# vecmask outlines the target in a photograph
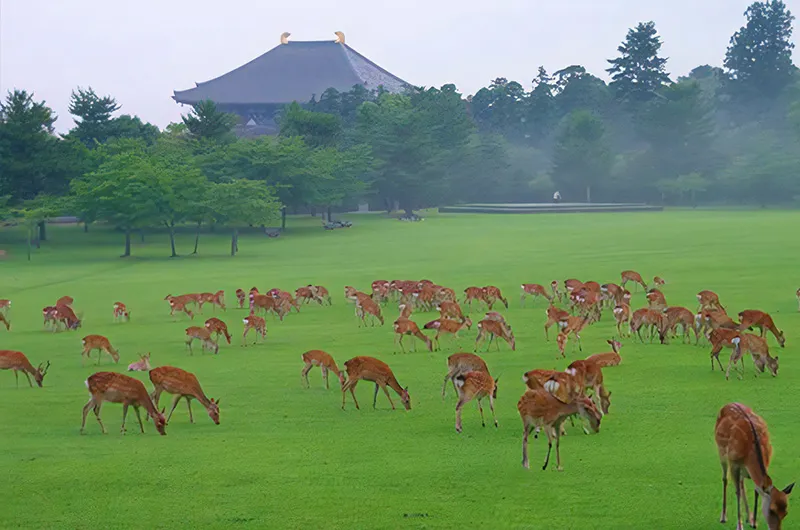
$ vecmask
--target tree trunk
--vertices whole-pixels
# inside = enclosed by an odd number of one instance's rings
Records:
[[[197,254],[198,252],[199,239],[200,235],[201,225],[202,221],[197,223],[196,236],[193,254]]]
[[[88,222],[84,222],[84,232],[87,233],[88,233]]]
[[[140,235],[141,243],[145,243],[145,233],[143,229],[140,229]]]
[[[31,261],[32,236],[33,228],[29,226],[28,228],[27,249],[27,261]]]
[[[237,251],[238,251],[238,229],[234,228],[232,233],[231,246],[231,256],[235,256]]]
[[[406,217],[410,218],[414,216],[413,208],[408,207],[404,207],[403,209],[405,212]]]
[[[332,207],[330,206],[328,206],[327,211],[327,220],[328,222],[332,222]]]
[[[174,224],[170,224],[168,223],[167,225],[169,229],[170,242],[171,248],[171,256],[169,257],[178,257],[175,246],[175,241]]]
[[[587,203],[591,203],[591,186],[587,186],[586,189],[586,197]]]
[[[284,206],[281,211],[281,229],[285,231],[286,225],[286,209]]]
[[[131,233],[130,228],[126,228],[125,231],[125,247],[124,254],[120,256],[122,257],[129,257],[131,254]]]
[[[40,221],[38,225],[39,234],[38,239],[41,241],[45,241],[47,240],[46,229],[46,222],[44,221]]]

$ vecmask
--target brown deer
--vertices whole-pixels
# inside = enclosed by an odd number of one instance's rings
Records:
[[[586,360],[602,368],[612,366],[618,366],[621,362],[621,358],[619,354],[622,344],[616,340],[612,339],[606,341],[612,348],[612,352],[594,354],[586,358]]]
[[[376,320],[380,322],[380,325],[384,325],[384,318],[381,312],[380,306],[370,298],[366,297],[358,300],[356,304],[356,311],[360,321],[359,327],[363,326],[366,327],[366,316],[370,314],[373,327]]]
[[[755,328],[760,329],[761,337],[765,337],[767,330],[772,333],[782,348],[785,346],[785,337],[783,331],[778,330],[771,316],[765,312],[757,310],[744,310],[738,314],[740,322],[739,330],[743,330]]]
[[[690,330],[694,330],[696,338],[696,345],[699,341],[699,332],[696,326],[695,316],[688,308],[677,306],[669,306],[664,311],[664,318],[663,327],[675,336],[677,336],[677,329],[678,325],[682,326],[683,336],[682,342],[690,342]]]
[[[483,398],[488,397],[491,411],[496,428],[498,424],[494,408],[494,401],[497,397],[497,381],[491,377],[488,372],[480,371],[471,371],[456,376],[454,381],[457,388],[458,400],[456,407],[456,419],[455,428],[458,433],[462,433],[462,409],[466,403],[474,399],[478,400],[477,401],[483,427],[485,427],[485,421],[481,402]]]
[[[299,303],[304,304],[308,304],[311,300],[316,300],[310,285],[304,287],[300,287],[296,289],[294,294],[295,298]]]
[[[408,319],[400,318],[393,323],[393,327],[395,334],[395,345],[399,344],[404,353],[405,351],[402,341],[405,335],[408,335],[416,337],[424,342],[430,352],[433,348],[431,339],[423,334],[418,327],[416,323]],[[412,340],[413,351],[416,351],[415,343]]]
[[[130,371],[151,371],[151,366],[149,361],[150,359],[150,353],[140,356],[140,360],[136,362],[129,364],[127,370]]]
[[[632,282],[635,284],[641,285],[646,292],[647,286],[642,277],[638,272],[631,270],[626,270],[621,272],[621,286],[623,290],[628,282]]]
[[[113,316],[115,321],[125,322],[130,320],[130,315],[128,310],[125,304],[121,302],[115,302],[113,306]]]
[[[215,317],[212,317],[205,321],[205,326],[207,330],[211,333],[215,334],[217,339],[219,338],[219,335],[224,335],[226,339],[228,344],[231,344],[231,336],[229,333],[228,328],[225,322]]]
[[[647,291],[646,297],[648,301],[648,308],[663,311],[668,307],[665,297],[662,292],[654,288]]]
[[[466,319],[459,304],[454,301],[443,301],[438,304],[436,308],[440,313],[441,319],[452,319],[463,323]]]
[[[49,368],[50,364],[49,360],[44,367],[42,362],[37,368],[34,368],[28,359],[22,352],[9,350],[0,350],[0,370],[11,370],[14,372],[17,389],[19,385],[18,380],[19,372],[24,373],[29,382],[29,386],[32,387],[32,383],[30,378],[31,374],[39,387],[43,387],[43,379]]]
[[[190,423],[194,423],[191,407],[191,398],[195,399],[205,407],[210,418],[216,425],[220,425],[219,408],[220,399],[209,399],[204,393],[195,375],[182,369],[170,366],[162,366],[149,371],[149,377],[154,386],[154,390],[152,394],[152,400],[157,409],[162,392],[174,395],[171,410],[166,421],[169,422],[175,409],[182,398],[186,400],[189,415]]]
[[[562,329],[562,331],[568,338],[570,334],[574,334],[578,343],[580,351],[582,351],[582,347],[580,335],[580,332],[584,329],[591,323],[591,319],[587,316],[569,316],[565,323],[563,320],[559,324]],[[574,350],[574,344],[573,346],[573,352]]]
[[[332,300],[328,290],[323,286],[320,285],[316,286],[311,286],[312,292],[320,305],[324,305],[323,302],[327,302],[327,305],[332,305]]]
[[[699,304],[698,311],[705,309],[718,309],[724,311],[724,307],[720,304],[719,297],[715,292],[708,290],[704,290],[697,293],[696,297]]]
[[[508,302],[506,298],[502,295],[501,291],[498,287],[494,286],[487,286],[482,288],[484,295],[484,299],[487,304],[489,309],[491,310],[493,306],[498,300],[502,302],[505,308],[508,309]]]
[[[448,381],[452,382],[455,391],[458,392],[455,381],[457,376],[473,371],[482,371],[489,373],[487,365],[483,359],[476,355],[471,353],[456,353],[449,356],[447,360],[448,368],[448,372],[444,379],[442,390],[442,398],[444,401],[446,389]]]
[[[515,338],[511,329],[502,323],[491,319],[484,319],[477,323],[478,333],[476,338],[474,351],[477,351],[479,345],[488,335],[489,339],[487,346],[487,351],[494,339],[498,352],[499,350],[499,341],[498,337],[504,339],[508,344],[511,350],[515,352]]]
[[[118,363],[120,358],[118,351],[112,347],[109,341],[105,336],[97,335],[87,335],[82,340],[83,349],[82,352],[82,367],[84,364],[84,356],[88,359],[90,359],[91,350],[98,349],[98,366],[100,363],[103,351],[104,351],[111,356],[115,363]]]
[[[264,318],[251,314],[243,319],[244,327],[242,338],[242,346],[244,346],[246,337],[251,328],[255,330],[256,336],[253,344],[256,344],[260,335],[262,340],[266,340],[266,322]]]
[[[631,334],[636,333],[643,344],[644,342],[641,332],[642,328],[648,328],[650,332],[650,341],[652,342],[655,332],[663,329],[663,323],[664,316],[662,312],[648,308],[640,308],[634,312],[631,318],[630,325]],[[662,345],[665,340],[663,333],[660,337]]]
[[[666,285],[666,283],[664,279],[658,276],[655,276],[653,280],[653,285],[657,287],[660,287]]]
[[[525,307],[525,299],[530,296],[534,298],[534,302],[538,297],[542,297],[548,300],[548,302],[552,302],[553,298],[549,292],[547,291],[545,287],[539,284],[532,283],[530,284],[521,284],[521,296],[520,298],[522,307]]]
[[[207,350],[211,351],[215,354],[217,354],[219,349],[219,344],[212,339],[210,331],[206,327],[192,326],[185,329],[187,347],[189,348],[191,355],[193,352],[192,343],[196,340],[200,340],[202,344],[202,351]]]
[[[244,290],[240,289],[236,289],[236,295],[239,309],[244,309],[244,305],[247,299],[247,295]]]
[[[436,321],[436,325],[432,328],[438,330],[434,338],[434,342],[437,350],[440,349],[439,338],[443,333],[452,334],[458,340],[458,333],[465,329],[471,329],[472,323],[471,319],[467,318],[462,322],[446,319],[440,319]]]
[[[89,409],[93,411],[104,435],[107,431],[100,417],[102,402],[122,403],[123,407],[121,434],[126,434],[125,423],[129,405],[133,407],[140,425],[141,433],[145,433],[139,410],[142,406],[153,420],[157,431],[162,435],[166,435],[165,429],[166,421],[163,414],[164,410],[158,411],[142,382],[126,375],[110,372],[97,372],[89,377],[85,382],[91,397],[83,408],[82,422],[80,430],[81,435],[85,432],[85,424]]]
[[[71,307],[74,303],[74,299],[70,296],[63,296],[56,301],[56,307],[61,306],[66,306]]]
[[[76,316],[72,308],[68,305],[56,305],[54,313],[54,321],[63,323],[65,327],[65,330],[75,330],[81,327],[82,320]],[[52,331],[56,331],[55,327]]]
[[[194,318],[194,314],[188,307],[188,303],[191,303],[186,299],[173,298],[169,300],[170,310],[170,316],[174,316],[175,311],[183,312],[187,315],[192,319]]]
[[[558,300],[562,300],[562,294],[560,291],[559,286],[559,282],[555,280],[553,280],[550,285],[552,293],[551,300],[551,304],[553,302],[552,301],[558,299]]]
[[[723,495],[723,503],[720,523],[727,522],[727,487],[729,474],[734,483],[737,503],[737,528],[743,528],[741,514],[741,499],[745,502],[745,516],[751,526],[756,528],[759,497],[763,501],[762,512],[770,530],[780,529],[783,519],[787,516],[788,496],[792,491],[794,483],[781,490],[775,487],[767,471],[772,457],[772,448],[766,422],[748,407],[739,403],[729,403],[721,408],[715,424],[715,439],[722,469]],[[744,489],[744,478],[749,478],[753,481],[755,489],[752,519],[750,516]]]
[[[250,297],[251,314],[262,310],[265,314],[271,311],[275,311],[276,300],[271,296],[266,294],[252,293]]]
[[[578,290],[583,287],[583,283],[579,280],[572,278],[574,279],[568,279],[564,281],[565,291],[565,297],[569,297],[572,293]]]
[[[485,303],[488,307],[488,302],[486,299],[484,290],[481,287],[469,287],[464,290],[465,295],[465,299],[464,303],[469,304],[470,310],[472,309],[471,305],[473,301]]]
[[[710,355],[712,371],[714,370],[714,360],[716,360],[719,366],[721,371],[724,371],[719,358],[719,354],[723,347],[730,347],[738,350],[741,346],[741,339],[742,335],[738,330],[725,328],[718,328],[713,330],[709,333],[708,338],[712,348]],[[738,360],[739,355],[738,352],[734,352]]]
[[[624,329],[630,330],[631,309],[629,304],[619,304],[614,307],[613,312],[615,319],[618,332],[621,337],[625,335]],[[622,326],[628,326],[625,328]]]
[[[407,388],[402,388],[391,370],[387,364],[373,357],[359,356],[348,360],[344,364],[348,377],[342,388],[342,407],[344,411],[346,394],[349,389],[356,407],[359,410],[359,406],[354,391],[358,381],[363,380],[375,383],[375,389],[373,403],[373,408],[376,408],[377,397],[379,389],[383,389],[394,411],[395,407],[386,387],[390,387],[400,396],[402,403],[407,410],[411,409],[410,395]]]
[[[601,285],[601,303],[607,303],[608,307],[613,307],[621,299],[623,290],[619,285],[612,283],[609,283]]]
[[[345,380],[344,372],[340,371],[333,358],[330,354],[321,350],[311,350],[302,354],[302,358],[304,366],[301,372],[301,379],[307,388],[311,388],[308,378],[308,374],[315,365],[320,367],[325,384],[326,389],[329,389],[328,375],[330,371],[334,372],[340,380],[341,387],[345,385]]]
[[[7,315],[11,308],[12,303],[11,300],[7,299],[0,299],[0,313],[6,314]]]
[[[563,470],[560,458],[560,440],[562,423],[570,416],[578,414],[587,420],[593,433],[599,431],[602,416],[592,401],[585,397],[581,397],[565,404],[546,390],[532,390],[528,389],[518,401],[517,408],[523,423],[522,464],[525,469],[529,468],[528,449],[528,438],[530,433],[535,427],[544,428],[548,438],[548,450],[542,470],[546,469],[549,462],[553,439],[555,437],[556,445],[557,470]]]
[[[593,392],[593,399],[597,405],[602,407],[604,413],[608,410],[603,405],[603,396],[609,396],[604,392],[603,385],[603,375],[601,365],[592,361],[584,360],[576,360],[571,363],[565,371],[568,374],[573,376],[578,389],[582,389],[581,394],[586,395],[586,390],[591,389]]]
[[[11,323],[3,313],[0,313],[0,323],[3,323],[8,331],[10,331]]]
[[[544,328],[545,335],[547,340],[549,341],[548,331],[550,327],[561,322],[566,322],[569,317],[571,316],[568,311],[558,308],[551,304],[546,310],[546,315],[547,319]]]

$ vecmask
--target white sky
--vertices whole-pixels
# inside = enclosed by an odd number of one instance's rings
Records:
[[[121,113],[134,114],[161,127],[179,119],[182,108],[171,99],[172,92],[223,74],[276,46],[283,31],[291,31],[293,40],[333,40],[336,29],[344,32],[349,45],[396,75],[416,85],[437,86],[453,81],[464,94],[471,94],[497,76],[517,80],[528,88],[541,63],[551,72],[572,64],[583,64],[592,73],[605,77],[606,59],[613,57],[628,28],[642,21],[654,20],[664,42],[661,54],[669,58],[668,69],[674,78],[701,64],[721,65],[730,36],[744,23],[743,13],[751,0],[525,0],[505,0],[492,4],[473,0],[405,0],[401,5],[362,0],[307,0],[300,2],[273,0],[138,0],[133,2],[86,0],[0,0],[0,92],[19,87],[35,93],[37,100],[45,99],[60,117],[55,127],[62,132],[73,126],[67,107],[71,89],[91,86],[100,94],[113,95],[122,106]],[[787,0],[788,7],[800,15],[800,0]]]

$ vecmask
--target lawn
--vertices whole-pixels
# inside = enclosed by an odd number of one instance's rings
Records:
[[[53,363],[42,388],[29,388],[23,377],[17,390],[11,372],[0,372],[0,528],[720,528],[721,474],[713,438],[714,418],[722,405],[735,399],[749,405],[767,420],[775,449],[770,473],[780,488],[800,477],[797,354],[797,251],[791,228],[800,224],[800,213],[777,211],[669,211],[661,213],[432,216],[422,223],[402,223],[375,216],[353,216],[354,228],[324,232],[316,220],[290,220],[290,231],[282,237],[241,236],[239,256],[230,258],[228,237],[203,236],[199,255],[168,259],[167,236],[153,235],[133,247],[134,258],[120,260],[122,237],[115,233],[71,227],[52,228],[50,241],[25,262],[24,248],[9,242],[11,234],[0,232],[0,247],[9,250],[0,297],[13,299],[12,332],[0,331],[1,348],[23,350],[35,365],[47,359]],[[555,341],[544,341],[544,301],[521,308],[518,284],[570,278],[618,282],[621,269],[665,277],[667,303],[696,308],[695,295],[700,289],[714,289],[732,314],[749,307],[769,311],[788,338],[784,351],[769,337],[773,355],[780,354],[780,375],[754,378],[749,358],[745,380],[728,380],[710,369],[708,346],[643,344],[624,338],[622,365],[604,370],[613,405],[598,434],[587,436],[572,427],[560,446],[565,471],[541,470],[547,442],[532,439],[530,471],[521,467],[522,425],[515,406],[524,389],[520,375],[533,368],[565,368],[571,359],[608,349],[605,341],[615,333],[610,313],[583,333],[584,350],[557,361]],[[441,352],[394,353],[392,326],[397,307],[386,307],[387,326],[361,329],[342,293],[345,284],[368,290],[372,279],[429,279],[462,292],[466,286],[495,284],[509,297],[510,309],[503,310],[517,337],[517,352],[493,348],[484,356],[493,374],[500,377],[497,408],[500,427],[481,427],[475,402],[464,408],[464,433],[454,432],[455,398],[451,387],[444,403],[439,396],[449,353],[472,350],[475,330],[456,341],[443,338]],[[83,381],[97,369],[120,371],[148,350],[154,366],[170,364],[195,372],[209,397],[221,398],[221,425],[215,426],[198,403],[193,406],[196,424],[190,424],[184,403],[178,407],[163,438],[148,423],[142,436],[131,413],[126,436],[120,435],[121,406],[106,403],[102,414],[110,434],[103,436],[91,414],[85,435],[79,435],[81,410],[88,397]],[[309,283],[326,285],[333,295],[333,307],[306,306],[282,322],[270,317],[266,345],[240,347],[242,309],[221,313],[235,335],[233,345],[222,344],[219,355],[189,355],[184,345],[185,316],[170,318],[164,295],[224,289],[232,307],[235,288],[293,289]],[[401,384],[410,388],[413,409],[392,411],[382,393],[372,410],[372,385],[362,382],[357,391],[362,408],[342,411],[338,381],[326,392],[317,369],[310,374],[311,389],[300,387],[301,352],[324,348],[340,363],[356,355],[373,355],[389,363]],[[50,333],[42,330],[41,309],[63,295],[72,295],[85,323],[77,332]],[[123,355],[119,365],[81,366],[80,337],[92,333],[107,335]],[[123,300],[133,313],[130,324],[113,324],[112,303]],[[194,240],[189,234],[178,237],[178,252],[189,254]],[[734,528],[736,508],[731,485],[727,528]],[[800,516],[789,514],[785,528],[800,528]],[[641,289],[633,297],[634,308],[645,304]],[[435,315],[414,314],[420,326]],[[134,374],[149,386],[147,374]]]

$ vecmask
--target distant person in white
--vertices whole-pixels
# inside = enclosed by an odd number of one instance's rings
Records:
[[[561,196],[559,191],[556,191],[553,196],[553,202],[555,203],[559,203],[561,199]]]

